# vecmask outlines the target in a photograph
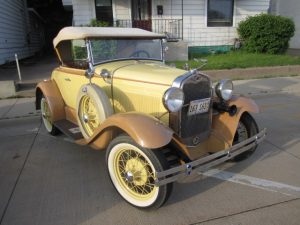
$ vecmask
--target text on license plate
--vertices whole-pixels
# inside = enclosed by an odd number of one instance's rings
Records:
[[[210,104],[210,100],[211,100],[210,98],[206,98],[206,99],[195,100],[190,102],[190,104],[188,112],[188,116],[189,116],[202,113],[208,112]]]

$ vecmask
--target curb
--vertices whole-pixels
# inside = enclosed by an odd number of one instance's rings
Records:
[[[251,79],[266,78],[277,77],[292,76],[296,76],[300,75],[300,65],[293,65],[289,66],[282,66],[262,67],[258,67],[241,69],[239,68],[235,69],[219,70],[211,70],[203,71],[204,73],[209,75],[211,76],[213,80],[219,80],[224,78],[235,79],[240,79],[244,80]]]
[[[266,78],[279,77],[300,76],[300,65],[291,65],[289,66],[279,66],[265,67],[243,68],[245,69],[239,68],[234,69],[218,70],[208,70],[200,71],[210,76],[214,82],[215,81],[226,78],[234,80],[238,80],[259,79]],[[35,97],[35,88],[36,84],[44,79],[37,79],[35,80],[29,80],[20,82],[18,81],[15,82],[16,87],[16,91],[14,96],[9,97]]]

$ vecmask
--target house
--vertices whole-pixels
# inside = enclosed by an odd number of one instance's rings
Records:
[[[292,38],[289,43],[289,47],[288,52],[295,55],[300,55],[300,16],[299,12],[300,6],[300,1],[298,0],[271,0],[270,9],[270,13],[272,14],[284,16],[291,18],[294,21],[295,25],[295,34]]]
[[[19,59],[27,58],[34,55],[42,50],[44,46],[45,42],[44,33],[43,20],[35,10],[31,8],[27,8],[26,0],[12,0],[8,1],[1,1],[0,8],[0,65],[10,62],[15,60],[15,54],[17,54]]]
[[[133,27],[137,27],[160,33],[165,33],[173,40],[182,40],[188,43],[190,52],[226,51],[232,47],[237,36],[236,28],[239,22],[249,16],[268,12],[270,0],[126,0],[72,0],[73,16],[73,25],[76,26],[88,24],[90,20],[95,18],[99,20],[108,22],[112,26]],[[63,0],[69,4],[70,0]]]

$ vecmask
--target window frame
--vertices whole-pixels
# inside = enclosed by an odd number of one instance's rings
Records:
[[[101,6],[97,6],[97,0],[94,0],[95,16],[96,19],[100,21],[108,22],[109,24],[109,26],[113,26],[114,22],[114,18],[115,20],[114,15],[115,15],[114,2],[113,0],[108,0],[112,3],[111,4],[110,6]],[[102,9],[103,11],[103,8],[107,8],[104,10],[106,11],[108,7],[112,8],[111,9],[111,18],[109,18],[109,21],[103,20],[99,18],[98,17],[98,13],[97,13],[99,9],[99,8],[103,7]]]
[[[236,0],[231,0],[232,2],[232,24],[228,26],[218,26],[220,25],[213,26],[209,26],[208,23],[208,11],[209,7],[208,9],[209,1],[211,0],[206,0],[205,3],[206,3],[205,12],[205,26],[208,28],[226,28],[235,27],[235,14],[236,4]]]

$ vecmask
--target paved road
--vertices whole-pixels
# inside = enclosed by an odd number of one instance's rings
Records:
[[[240,163],[229,162],[207,172],[204,179],[183,184],[176,183],[171,197],[165,206],[156,211],[145,212],[131,207],[121,199],[111,184],[105,169],[104,152],[92,150],[86,147],[81,147],[67,141],[64,135],[56,137],[49,136],[41,125],[40,119],[33,110],[33,99],[13,99],[1,101],[0,110],[0,225],[7,225],[54,225],[144,224],[299,224],[300,218],[300,94],[300,78],[281,78],[267,80],[253,81],[242,81],[236,82],[238,92],[252,95],[261,108],[262,112],[255,116],[260,127],[268,127],[268,136],[266,141],[260,146],[252,157]]]

